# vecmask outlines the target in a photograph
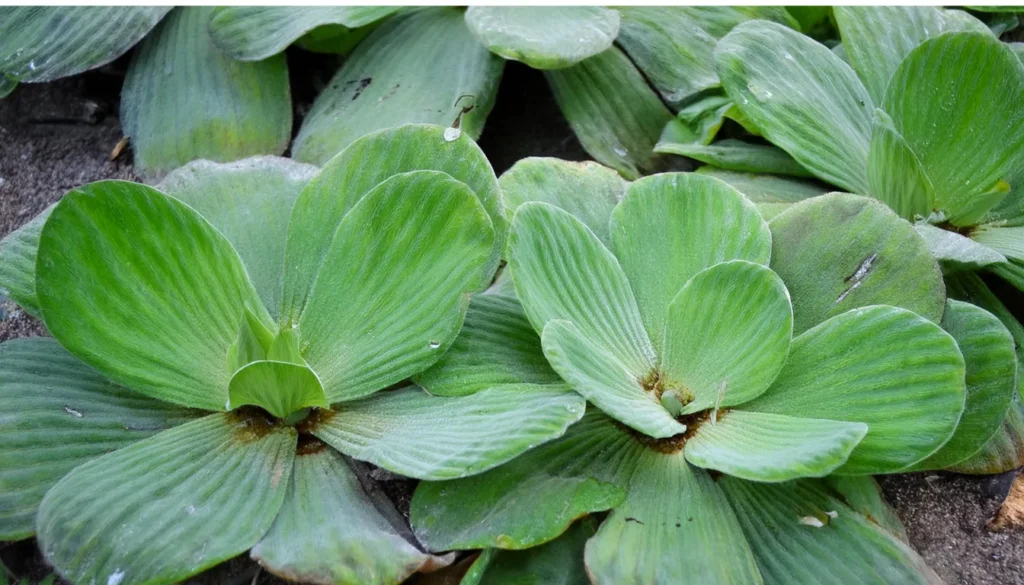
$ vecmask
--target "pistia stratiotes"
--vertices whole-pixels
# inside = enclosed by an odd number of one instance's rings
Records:
[[[362,466],[347,457],[368,461],[405,476],[445,480],[483,471],[560,434],[583,415],[584,400],[566,387],[502,384],[466,397],[434,397],[402,381],[434,364],[453,341],[463,322],[469,294],[492,280],[505,222],[499,211],[498,183],[482,153],[468,137],[447,141],[440,126],[406,126],[361,138],[321,169],[270,156],[224,165],[200,161],[171,174],[158,188],[107,180],[79,187],[4,243],[20,254],[22,273],[2,282],[28,309],[40,315],[55,339],[17,340],[0,345],[0,510],[0,538],[36,536],[48,561],[71,583],[173,583],[247,550],[268,570],[293,579],[322,583],[391,584],[449,561],[421,551],[391,505],[375,500],[361,485]]]
[[[455,481],[420,483],[412,504],[413,530],[431,551],[482,548],[523,549],[552,541],[582,514],[612,510],[596,532],[571,533],[545,546],[575,547],[594,583],[847,583],[872,575],[891,583],[929,583],[936,577],[896,535],[898,523],[880,526],[861,512],[884,518],[876,491],[870,511],[849,494],[874,492],[869,475],[902,470],[938,452],[952,437],[965,406],[965,365],[955,339],[932,320],[942,316],[945,299],[938,267],[911,226],[868,198],[840,195],[819,202],[849,218],[862,203],[883,214],[872,237],[875,255],[846,259],[852,270],[845,277],[829,271],[802,274],[785,265],[779,275],[767,265],[792,261],[793,232],[776,238],[748,199],[718,180],[695,174],[655,175],[624,186],[620,179],[581,166],[564,174],[567,193],[583,185],[619,200],[603,228],[598,217],[531,200],[552,195],[517,196],[514,190],[535,188],[533,166],[566,167],[566,163],[536,159],[516,166],[500,180],[510,199],[518,202],[509,241],[508,265],[519,302],[496,289],[474,299],[463,335],[480,337],[502,331],[515,351],[499,352],[498,346],[456,344],[444,361],[418,379],[431,391],[461,393],[460,383],[481,384],[489,372],[502,381],[558,374],[594,406],[567,434],[491,471]],[[813,206],[798,206],[782,215],[794,218],[783,230],[815,233],[818,239],[846,236]],[[586,582],[581,566],[572,565],[566,582]],[[901,290],[887,307],[881,298],[893,284]],[[831,296],[824,312],[812,300],[823,293]],[[857,254],[859,241],[838,242]],[[781,274],[792,275],[793,299]],[[539,554],[517,561],[528,564],[549,555]],[[916,253],[929,263],[913,270]]]

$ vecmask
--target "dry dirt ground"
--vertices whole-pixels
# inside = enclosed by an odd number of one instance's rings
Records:
[[[95,180],[110,178],[134,180],[129,157],[111,163],[108,156],[120,138],[117,105],[123,63],[95,72],[49,84],[21,87],[0,103],[0,238],[20,226],[71,188]],[[885,477],[881,481],[884,491],[906,525],[913,546],[949,585],[1024,585],[1024,530],[990,533],[985,527],[1010,487],[1014,474],[988,478],[939,473]],[[588,158],[560,115],[540,75],[515,64],[508,66],[497,103],[480,142],[499,174],[525,156],[555,156],[576,161]],[[0,544],[0,558],[13,575],[27,577],[34,582],[49,573],[33,541]],[[236,585],[274,581],[243,555],[190,581],[206,585]],[[0,303],[0,340],[45,333],[43,326],[8,303]],[[300,118],[329,73],[319,69],[299,73],[292,68],[296,113]],[[381,485],[401,509],[407,509],[412,487],[408,482],[391,481]]]

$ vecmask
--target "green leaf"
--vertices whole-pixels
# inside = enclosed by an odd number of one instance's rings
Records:
[[[126,52],[146,35],[164,16],[171,8],[166,7],[60,6],[9,6],[0,8],[0,78],[6,78],[14,82],[45,82],[77,74],[107,64]]]
[[[444,355],[433,367],[414,377],[416,382],[431,394],[441,396],[457,396],[471,394],[494,385],[514,383],[545,384],[559,384],[563,381],[552,369],[544,355],[539,337],[527,318],[520,303],[514,298],[490,294],[477,294],[472,297],[462,329],[452,345]]]
[[[1024,465],[1024,404],[1021,400],[1020,395],[1024,376],[1019,369],[1017,390],[1005,417],[993,437],[984,445],[982,449],[967,459],[951,466],[950,470],[960,473],[989,475],[1014,470]]]
[[[591,161],[573,162],[552,158],[529,157],[518,161],[500,177],[499,181],[506,210],[510,217],[523,204],[530,201],[545,202],[567,211],[585,224],[606,246],[610,246],[609,219],[614,208],[623,198],[629,184],[615,171]]]
[[[694,584],[761,583],[753,554],[728,503],[716,484],[705,471],[688,465],[681,453],[665,454],[645,449],[638,453],[625,502],[614,509],[585,548],[585,560],[588,572],[596,585],[643,584]]]
[[[295,456],[296,434],[290,427],[271,427],[230,414],[214,414],[166,431],[77,467],[48,492],[41,505],[37,524],[39,544],[46,558],[66,580],[78,583],[98,582],[111,584],[174,583],[248,550],[268,531],[284,500]]]
[[[795,204],[772,220],[772,268],[783,280],[791,295],[795,321],[794,333],[798,334],[829,318],[858,307],[881,304],[905,308],[938,323],[945,307],[945,290],[940,269],[925,242],[909,223],[901,219],[883,204],[868,198],[844,194],[830,194]]]
[[[1024,159],[1024,105],[1018,98],[1024,91],[1024,67],[1011,50],[989,33],[954,33],[928,40],[909,53],[895,72],[888,86],[882,106],[917,157],[935,189],[935,205],[956,226],[972,225],[1007,195],[1012,186],[1006,182],[1015,178]]]
[[[900,133],[895,128],[892,119],[880,109],[875,109],[867,170],[868,189],[871,195],[885,203],[901,217],[908,219],[928,218],[934,208],[935,190],[919,160]]]
[[[277,318],[281,303],[288,220],[296,200],[305,186],[318,172],[318,168],[277,157],[261,156],[221,165],[207,160],[194,161],[171,173],[156,186],[159,190],[184,202],[196,210],[229,240],[242,259],[249,277],[272,317]]]
[[[823,484],[838,494],[844,502],[868,520],[887,531],[903,542],[909,544],[909,539],[896,511],[885,500],[882,491],[877,481],[869,476],[850,476],[830,475],[822,480]]]
[[[36,281],[40,305],[48,330],[74,355],[116,382],[152,397],[196,408],[223,410],[231,375],[227,357],[246,309],[253,311],[262,323],[271,322],[237,254],[226,238],[190,207],[145,185],[120,181],[100,181],[69,192],[54,209],[40,236]]]
[[[968,458],[982,448],[997,431],[1011,404],[1016,387],[1017,362],[1013,339],[1009,332],[995,316],[981,308],[961,301],[949,300],[941,323],[942,327],[956,340],[966,365],[966,402],[964,411],[953,435],[936,453],[914,466],[915,470],[947,468]]]
[[[659,148],[662,143],[678,143],[684,145],[707,145],[715,138],[724,122],[728,113],[734,109],[734,105],[730,99],[721,92],[717,92],[698,99],[682,108],[674,119],[667,124],[655,149]]]
[[[447,7],[435,7],[402,12],[389,19],[361,42],[313,104],[292,147],[293,158],[320,166],[360,137],[375,131],[411,123],[424,123],[448,126],[461,119],[460,129],[474,139],[479,137],[494,101],[504,62],[480,45],[467,30],[461,9]],[[460,117],[461,108],[470,106],[474,108]]]
[[[226,162],[258,154],[282,154],[291,138],[292,112],[287,66],[283,54],[255,63],[238,62],[222,54],[213,44],[206,29],[212,7],[181,7],[171,12],[156,30],[142,42],[129,67],[122,92],[120,117],[125,135],[131,139],[135,169],[150,178],[158,177],[195,159],[205,159]]]
[[[779,482],[804,477],[824,477],[845,463],[853,449],[867,433],[868,427],[864,424],[732,410],[718,413],[716,422],[704,422],[685,445],[685,457],[691,464],[753,481]]]
[[[654,148],[654,152],[680,155],[727,170],[754,173],[760,173],[784,175],[799,177],[811,177],[812,175],[784,151],[774,146],[744,142],[740,140],[728,139],[710,144],[681,143],[673,141],[671,136],[667,137],[663,134],[661,138]]]
[[[626,179],[635,179],[642,174],[659,171],[665,165],[661,158],[653,153],[653,148],[666,124],[672,119],[672,115],[627,56],[619,48],[614,47],[566,69],[550,70],[545,73],[559,107],[585,150],[597,161],[620,172]]]
[[[400,515],[388,499],[372,497],[360,483],[360,479],[343,457],[321,444],[313,444],[310,452],[301,452],[296,459],[288,491],[281,509],[269,531],[252,549],[251,556],[274,574],[295,581],[325,585],[390,585],[398,583],[418,571],[439,568],[447,564],[446,560],[422,552],[402,536],[403,529],[391,523]],[[383,513],[376,506],[382,506],[387,512]]]
[[[930,585],[939,585],[941,581],[911,548],[828,493],[822,482],[814,480],[777,484],[756,483],[725,476],[718,483],[732,507],[757,560],[757,565],[766,583],[783,583],[795,585],[892,583]]]
[[[469,574],[459,585],[590,585],[583,560],[585,542],[597,531],[597,521],[591,518],[586,518],[574,524],[562,535],[549,543],[523,551],[504,551],[489,548],[490,554],[486,560],[487,565],[476,580],[470,580]],[[478,559],[473,568],[481,563]]]
[[[509,240],[508,259],[519,297],[530,321],[538,332],[542,332],[549,321],[557,319],[570,321],[591,341],[612,354],[626,366],[628,372],[638,377],[645,376],[654,365],[655,354],[647,335],[626,275],[616,259],[582,222],[567,212],[546,203],[530,202],[520,206],[515,215]]]
[[[520,61],[536,69],[558,69],[568,67],[608,49],[618,35],[620,19],[619,11],[595,6],[470,6],[465,15],[466,25],[477,40],[490,50],[506,59]]]
[[[545,326],[542,336],[544,353],[553,369],[577,391],[595,406],[616,420],[646,435],[657,438],[666,438],[685,432],[686,426],[675,420],[674,415],[661,405],[658,379],[648,374],[638,373],[607,348],[583,334],[573,322],[564,320],[552,320]]]
[[[971,270],[1008,262],[1007,258],[993,248],[952,231],[936,227],[927,223],[918,223],[913,226],[923,238],[932,254],[947,271]]]
[[[413,529],[418,539],[430,550],[456,550],[492,547],[507,549],[526,549],[557,538],[580,516],[616,507],[626,497],[620,479],[633,466],[635,458],[642,446],[610,419],[592,409],[578,422],[569,427],[564,436],[539,446],[503,465],[484,473],[452,481],[419,483],[412,499],[410,516]]]
[[[399,6],[307,6],[301,7],[279,6],[233,6],[217,8],[209,20],[209,31],[213,41],[219,49],[234,59],[253,61],[265,59],[283,51],[287,47],[305,34],[322,25],[336,24],[353,29],[371,24],[390,15],[398,10]]]
[[[433,480],[451,479],[482,472],[506,462],[540,443],[562,436],[568,426],[582,417],[585,406],[584,401],[566,388],[523,384],[497,386],[463,397],[434,397],[413,386],[337,406],[335,412],[313,429],[313,434],[345,454],[408,477]],[[449,425],[437,425],[440,420],[450,421]]]
[[[856,193],[867,193],[866,173],[871,125],[872,100],[852,69],[824,46],[803,35],[776,23],[755,21],[739,25],[719,43],[715,51],[718,73],[728,94],[744,114],[754,122],[766,138],[790,154],[805,168],[823,180]]]
[[[45,223],[56,204],[49,206],[31,220],[0,240],[0,294],[7,296],[34,317],[41,317],[37,294],[35,279],[39,237]]]
[[[770,220],[796,202],[824,194],[827,190],[815,183],[771,175],[761,175],[722,170],[709,165],[698,168],[696,173],[713,177],[726,183],[743,194],[751,201],[766,220]]]
[[[754,19],[770,20],[796,27],[796,22],[780,7],[756,6],[625,6],[617,8],[622,16],[621,30],[617,41],[673,109],[677,109],[692,97],[702,92],[720,86],[714,65],[713,52],[718,41],[739,23]]]
[[[282,419],[303,408],[310,407],[328,408],[329,405],[322,386],[315,373],[308,366],[280,361],[255,361],[236,371],[230,380],[229,391],[229,402],[231,409],[244,405],[254,405],[262,407],[275,417]]]
[[[192,413],[140,395],[111,383],[66,352],[53,338],[20,338],[0,344],[0,417],[4,422],[0,431],[0,540],[16,540],[32,536],[37,508],[45,493],[63,476],[86,461],[150,436],[161,430],[183,423],[193,417]]]
[[[786,362],[793,332],[793,315],[788,293],[780,278],[765,266],[745,261],[738,260],[714,265],[694,275],[679,292],[669,306],[664,348],[660,368],[665,391],[674,390],[684,403],[683,413],[693,413],[708,409],[741,404],[753,399],[769,387]]]
[[[298,323],[306,347],[304,358],[317,374],[331,403],[362,397],[424,371],[439,359],[460,331],[468,302],[468,294],[482,283],[493,238],[489,219],[473,192],[464,184],[438,171],[417,171],[395,175],[371,190],[345,215],[330,246]]]
[[[444,172],[471,189],[491,219],[494,230],[494,240],[489,261],[491,268],[485,277],[489,281],[500,260],[508,228],[497,179],[487,159],[476,143],[464,135],[450,142],[444,138],[445,129],[437,126],[411,124],[379,131],[356,140],[339,155],[324,165],[323,170],[306,187],[296,202],[290,219],[285,267],[286,274],[281,322],[285,324],[298,322],[339,225],[352,207],[377,185],[397,174],[420,170],[431,170]]]
[[[0,74],[0,100],[8,96],[19,86],[17,81],[1,73]]]
[[[875,103],[881,103],[890,79],[903,59],[915,48],[929,38],[949,32],[969,31],[989,33],[988,28],[980,21],[966,13],[958,10],[949,10],[928,6],[836,6],[833,11],[851,65],[861,79]]]
[[[631,185],[625,199],[612,213],[611,227],[613,248],[635,294],[646,329],[655,348],[663,350],[669,305],[689,279],[697,273],[717,263],[739,259],[766,264],[769,260],[771,237],[767,226],[751,203],[729,186],[714,179],[690,173],[674,173],[647,177]],[[648,372],[635,372],[642,376]]]
[[[987,247],[1002,255],[1020,261],[1024,261],[1024,227],[982,226],[971,233],[971,239],[979,244]]]
[[[744,405],[744,410],[803,417],[867,423],[868,433],[837,473],[857,475],[895,472],[913,464],[932,454],[952,436],[965,406],[965,365],[955,340],[934,323],[906,310],[883,305],[855,309],[825,321],[794,339],[787,363],[770,388],[755,400]]]

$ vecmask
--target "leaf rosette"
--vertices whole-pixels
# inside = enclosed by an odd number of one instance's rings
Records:
[[[940,270],[911,225],[868,198],[836,194],[795,205],[767,225],[749,199],[719,180],[699,174],[655,174],[624,187],[614,173],[548,159],[531,159],[518,164],[500,179],[508,200],[517,201],[508,247],[508,267],[515,293],[501,287],[474,298],[463,335],[481,339],[514,331],[516,351],[502,351],[499,344],[456,345],[442,362],[418,378],[428,390],[461,394],[460,383],[481,386],[488,374],[503,381],[558,375],[591,403],[587,415],[563,436],[489,472],[458,480],[420,483],[412,503],[413,529],[430,550],[499,549],[481,557],[475,576],[497,562],[501,574],[542,569],[548,556],[583,555],[588,577],[595,583],[819,582],[824,574],[843,582],[865,575],[886,575],[887,582],[931,583],[936,577],[904,542],[869,475],[901,471],[943,451],[957,430],[966,402],[965,362],[954,336],[938,325],[946,300]],[[619,200],[610,212],[582,211],[574,195],[582,182]],[[868,212],[889,237],[852,238],[850,220]],[[835,267],[824,271],[800,257],[803,238],[836,242],[815,249]],[[592,534],[563,533],[580,516],[610,509],[610,514]],[[542,164],[564,177],[561,186],[528,180]],[[539,546],[544,550],[529,557],[505,551]],[[908,271],[918,260],[918,252],[931,266]],[[999,421],[989,421],[984,432],[993,433]],[[550,203],[566,200],[566,211]]]
[[[467,137],[447,141],[440,126],[409,125],[360,138],[322,169],[271,156],[224,164],[200,160],[174,172],[157,187],[106,180],[79,187],[3,243],[13,262],[2,283],[23,306],[41,316],[54,339],[16,340],[0,345],[0,390],[4,427],[0,432],[0,538],[36,536],[49,562],[70,582],[173,583],[247,550],[268,570],[289,578],[316,583],[389,584],[451,562],[422,550],[391,504],[365,486],[367,461],[403,476],[441,481],[486,471],[558,435],[583,415],[584,399],[565,387],[501,383],[462,397],[431,396],[406,380],[435,364],[453,342],[463,322],[470,294],[491,282],[506,230],[497,180],[479,148]]]

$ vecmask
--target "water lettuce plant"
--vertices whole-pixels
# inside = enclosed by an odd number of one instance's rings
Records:
[[[451,561],[420,550],[392,506],[365,486],[364,460],[407,477],[442,480],[485,471],[562,432],[584,412],[584,399],[564,387],[501,383],[467,397],[435,397],[404,381],[434,364],[456,338],[471,293],[490,283],[504,237],[504,218],[492,212],[499,199],[497,180],[480,150],[466,137],[449,141],[440,126],[407,126],[361,138],[322,169],[269,156],[225,165],[200,160],[170,175],[158,188],[117,180],[83,185],[0,245],[23,273],[2,283],[41,316],[53,338],[15,340],[0,345],[0,407],[5,424],[0,433],[0,538],[36,536],[47,560],[71,583],[173,583],[247,550],[267,569],[290,578],[321,583],[397,583],[416,570],[436,568]]]
[[[929,583],[938,579],[900,539],[867,475],[900,471],[955,450],[976,451],[999,423],[1009,394],[1004,383],[993,393],[968,382],[962,349],[974,347],[966,330],[1012,356],[1012,341],[1000,335],[998,321],[972,305],[946,301],[939,267],[909,223],[868,198],[838,194],[809,200],[784,212],[769,226],[746,197],[716,179],[696,174],[658,174],[626,185],[610,170],[533,158],[514,167],[500,179],[507,198],[516,201],[506,267],[515,289],[502,282],[473,300],[462,336],[493,343],[455,344],[445,359],[418,379],[432,393],[470,393],[488,381],[564,379],[592,404],[583,420],[559,438],[489,472],[459,480],[420,483],[412,503],[412,528],[431,551],[478,548],[520,550],[547,543],[545,551],[524,557],[489,550],[463,582],[505,583],[485,577],[494,562],[500,575],[552,569],[549,559],[584,559],[561,566],[566,582],[627,583],[793,583],[852,582],[869,573],[890,582]],[[963,425],[965,406],[988,417],[979,432]],[[560,537],[578,517],[611,509],[602,523],[579,525]],[[595,206],[580,205],[575,195],[586,185]],[[543,166],[552,169],[547,181],[539,180]],[[564,210],[540,199],[566,201]]]

